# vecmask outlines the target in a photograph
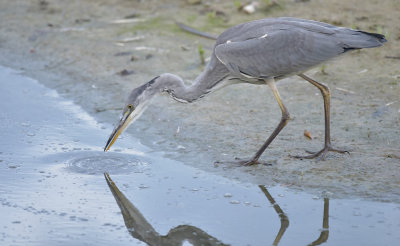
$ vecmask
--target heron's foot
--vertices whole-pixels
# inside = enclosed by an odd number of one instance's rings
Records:
[[[227,164],[237,166],[250,166],[258,164],[263,165],[267,165],[269,166],[273,164],[269,163],[258,160],[253,159],[247,160],[246,159],[244,160],[236,157],[235,160],[231,161],[217,161],[214,163],[215,165],[222,164]]]
[[[252,159],[248,160],[243,160],[239,158],[236,157],[235,160],[236,163],[241,166],[250,166],[258,164],[259,164],[261,163],[257,160]]]
[[[348,153],[346,154],[350,154],[350,152],[346,150],[337,149],[332,147],[329,145],[325,145],[325,147],[321,150],[317,152],[307,151],[307,150],[305,151],[311,155],[301,156],[297,155],[293,156],[291,154],[291,157],[301,159],[310,159],[317,158],[318,162],[320,160],[325,160],[328,153],[329,152],[335,152],[343,154]]]

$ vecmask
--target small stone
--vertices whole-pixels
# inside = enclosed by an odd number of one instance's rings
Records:
[[[233,196],[232,195],[231,193],[225,193],[224,196],[225,197],[229,198]]]

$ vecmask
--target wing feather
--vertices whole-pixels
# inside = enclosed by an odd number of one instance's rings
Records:
[[[233,75],[241,77],[245,74],[254,78],[263,78],[280,77],[301,72],[343,53],[344,49],[337,41],[329,32],[314,32],[311,27],[307,29],[284,25],[279,28],[268,28],[268,26],[257,30],[253,35],[245,35],[252,37],[242,40],[233,38],[228,42],[217,44],[214,51],[216,56],[230,71]]]

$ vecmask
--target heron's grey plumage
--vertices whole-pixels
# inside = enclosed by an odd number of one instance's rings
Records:
[[[127,102],[133,103],[135,107],[144,100],[148,100],[158,93],[163,92],[167,92],[176,100],[182,102],[191,102],[201,97],[215,89],[215,87],[229,75],[229,70],[213,55],[204,70],[194,81],[191,85],[185,85],[185,84],[182,78],[176,75],[168,73],[161,74],[150,81],[134,89],[129,96]]]
[[[304,75],[302,72],[353,49],[369,48],[381,46],[386,40],[383,35],[356,30],[315,21],[288,17],[259,20],[241,24],[228,29],[217,38],[210,61],[202,72],[191,85],[187,86],[179,76],[167,73],[160,75],[149,82],[133,90],[130,95],[119,124],[114,130],[106,145],[105,150],[109,149],[121,132],[127,127],[129,123],[145,109],[143,105],[155,95],[162,92],[167,92],[176,100],[182,102],[191,102],[224,85],[240,82],[244,82],[256,84],[268,84],[273,92],[282,112],[281,121],[269,138],[251,160],[244,164],[252,164],[257,163],[258,159],[265,149],[279,133],[287,123],[290,118],[289,114],[280,97],[274,81],[296,74],[318,88],[324,97],[325,121],[325,148],[306,158],[313,158],[320,155],[324,158],[328,151],[345,152],[331,147],[329,122],[330,94],[328,87]]]
[[[227,30],[218,37],[214,50],[215,55],[229,70],[233,75],[245,79],[249,77],[260,78],[281,78],[303,72],[319,64],[337,56],[351,49],[367,48],[381,46],[385,40],[376,35],[347,28],[338,27],[325,23],[294,18],[273,18],[254,21],[238,25]]]
[[[240,79],[244,82],[260,84],[259,79],[266,79],[271,78],[278,79],[303,72],[315,66],[350,50],[380,46],[386,41],[383,35],[369,33],[310,20],[286,17],[257,20],[241,24],[228,29],[217,38],[210,61],[202,72],[189,87],[184,82],[179,76],[167,73],[159,76],[132,91],[127,101],[133,101],[138,98],[150,98],[160,92],[167,92],[175,99],[182,102],[191,102],[203,96],[211,91],[227,77]]]

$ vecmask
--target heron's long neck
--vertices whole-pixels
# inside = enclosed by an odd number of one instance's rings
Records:
[[[186,86],[183,81],[180,77],[175,75],[166,73],[161,75],[155,80],[154,85],[160,89],[160,91],[165,91],[169,93],[175,100],[182,102],[191,102],[197,99],[202,97],[213,90],[223,79],[227,77],[229,73],[225,66],[212,58],[210,62],[207,66],[203,72],[197,77],[192,85]]]

